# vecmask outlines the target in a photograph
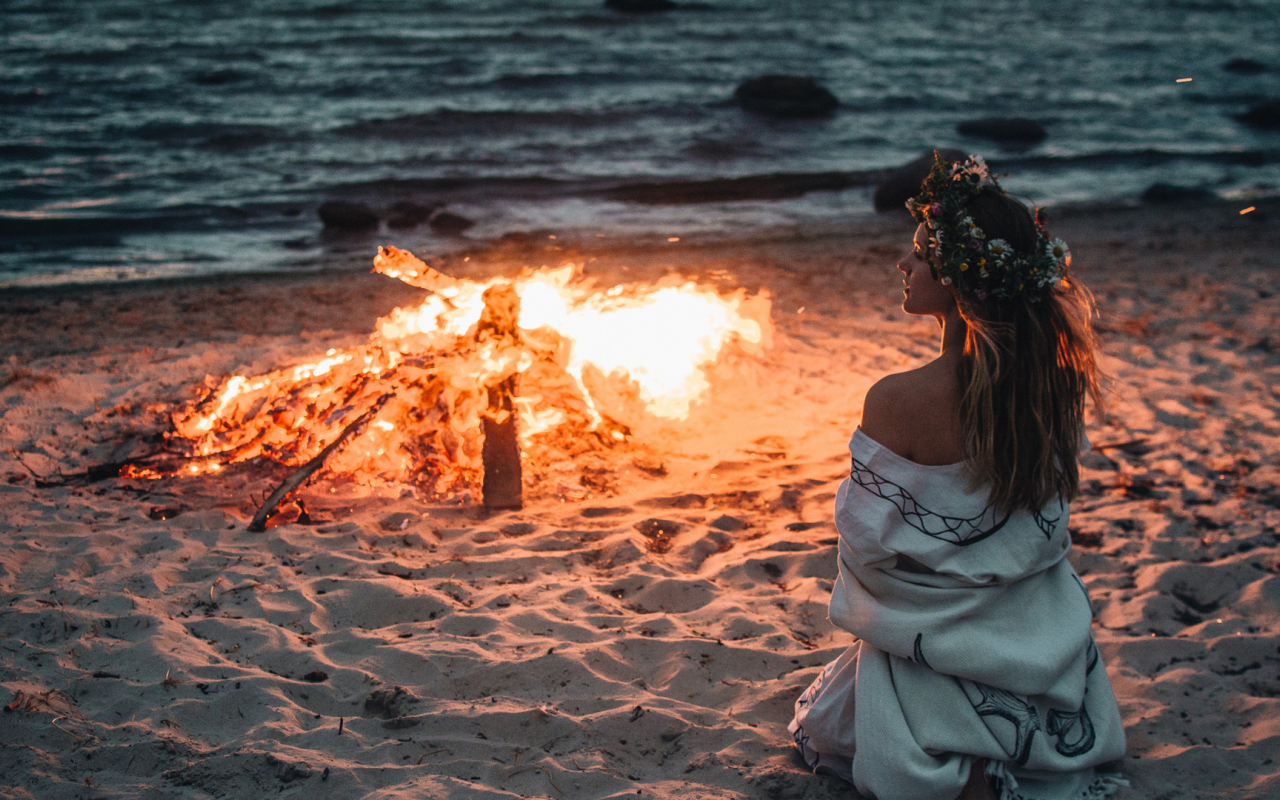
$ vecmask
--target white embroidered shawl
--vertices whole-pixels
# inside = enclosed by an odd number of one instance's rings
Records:
[[[1002,515],[986,505],[986,492],[967,493],[965,465],[925,466],[903,459],[858,430],[851,439],[852,470],[836,497],[840,568],[830,605],[831,621],[860,638],[854,675],[853,776],[858,790],[879,800],[955,800],[975,758],[991,759],[990,771],[1005,778],[1004,796],[1072,800],[1106,794],[1109,787],[1091,768],[1124,757],[1124,736],[1117,705],[1090,631],[1092,613],[1086,588],[1065,557],[1070,547],[1067,505],[1058,501],[1038,511]]]

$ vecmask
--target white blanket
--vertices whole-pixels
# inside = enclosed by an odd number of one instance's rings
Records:
[[[1126,746],[1118,708],[1091,634],[1091,610],[1086,588],[1065,558],[1070,546],[1067,505],[1058,501],[1038,511],[1002,515],[986,505],[986,492],[967,493],[965,465],[923,466],[896,455],[858,430],[851,439],[852,471],[836,496],[836,522],[839,532],[839,575],[830,604],[830,619],[860,640],[828,667],[798,701],[790,730],[811,767],[847,777],[863,795],[881,800],[956,800],[976,759],[988,759],[988,772],[1002,781],[1001,799],[1078,800],[1108,795],[1119,779],[1096,773],[1093,767],[1122,758]]]

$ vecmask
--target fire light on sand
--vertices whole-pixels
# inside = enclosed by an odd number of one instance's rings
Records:
[[[770,343],[770,297],[765,291],[749,297],[742,288],[726,295],[692,282],[664,282],[596,289],[573,263],[555,269],[527,270],[517,277],[474,281],[447,277],[405,251],[385,247],[375,259],[375,271],[431,291],[419,306],[398,308],[377,321],[375,333],[364,344],[260,375],[231,375],[173,414],[169,449],[184,459],[182,467],[132,466],[123,473],[133,477],[204,473],[260,457],[291,466],[305,464],[337,441],[323,468],[367,486],[412,485],[439,499],[479,485],[485,414],[494,417],[490,396],[501,387],[516,387],[510,404],[517,416],[522,452],[569,441],[594,448],[615,447],[629,440],[633,428],[653,421],[682,422],[711,389],[707,371],[731,351],[754,354]],[[505,312],[495,298],[512,296],[519,298],[506,329],[495,318]]]

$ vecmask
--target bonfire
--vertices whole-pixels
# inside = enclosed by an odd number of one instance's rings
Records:
[[[492,508],[519,507],[525,493],[520,464],[530,456],[543,461],[629,445],[636,429],[653,420],[681,421],[709,392],[708,373],[729,346],[753,354],[770,342],[770,296],[764,291],[750,297],[742,288],[727,295],[697,283],[673,281],[598,289],[572,264],[481,281],[450,278],[405,251],[380,247],[373,270],[431,292],[419,306],[398,308],[379,320],[367,343],[259,375],[231,375],[172,413],[168,450],[180,459],[127,465],[120,474],[135,478],[216,473],[231,464],[264,459],[297,469],[261,506],[253,523],[260,528],[283,500],[318,473],[372,487],[409,487],[432,501],[476,497]]]

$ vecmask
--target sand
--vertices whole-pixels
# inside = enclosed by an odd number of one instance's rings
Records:
[[[0,297],[0,706],[0,798],[527,797],[831,798],[855,795],[837,780],[806,774],[785,733],[795,697],[852,639],[825,618],[837,558],[831,508],[866,388],[884,374],[921,364],[937,349],[933,322],[903,317],[894,260],[911,235],[905,218],[890,217],[855,231],[799,230],[681,241],[566,241],[481,248],[437,264],[464,276],[579,259],[600,283],[654,279],[672,269],[704,283],[774,293],[775,342],[761,357],[731,356],[713,374],[712,396],[685,424],[655,428],[648,440],[554,467],[557,490],[540,492],[522,511],[489,513],[474,505],[372,495],[326,479],[304,489],[313,524],[287,521],[253,534],[245,526],[272,475],[248,469],[194,478],[39,486],[36,481],[144,451],[171,409],[208,376],[273,368],[364,340],[376,317],[423,294],[381,276],[330,273],[17,292]],[[1280,456],[1280,367],[1279,204],[1241,218],[1233,204],[1172,209],[1063,209],[1055,226],[1099,300],[1103,368],[1111,377],[1109,415],[1092,417],[1082,496],[1072,505],[1073,559],[1093,595],[1097,640],[1122,709],[1130,749],[1121,768],[1132,798],[1259,798],[1280,795]]]

